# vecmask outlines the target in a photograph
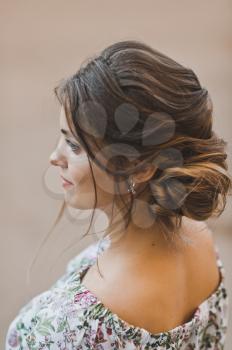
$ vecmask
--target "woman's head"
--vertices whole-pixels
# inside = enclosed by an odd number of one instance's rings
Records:
[[[146,206],[155,223],[167,237],[179,231],[182,215],[202,221],[215,214],[220,215],[226,205],[226,196],[231,188],[231,179],[227,172],[226,154],[225,149],[227,143],[212,130],[212,102],[207,90],[203,88],[194,72],[154,49],[143,43],[135,41],[122,41],[105,48],[98,56],[91,59],[69,78],[65,79],[54,90],[61,104],[60,128],[70,131],[70,138],[62,134],[58,146],[51,156],[52,165],[60,165],[60,174],[74,184],[65,190],[66,204],[81,209],[100,208],[110,214],[109,208],[115,204],[118,211],[122,211],[128,225],[136,202]],[[136,194],[127,191],[131,179],[135,184]]]

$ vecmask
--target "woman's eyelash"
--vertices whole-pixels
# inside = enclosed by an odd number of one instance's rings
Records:
[[[66,143],[70,146],[73,151],[77,151],[81,148],[79,146],[72,143],[72,142],[67,139],[65,139]]]

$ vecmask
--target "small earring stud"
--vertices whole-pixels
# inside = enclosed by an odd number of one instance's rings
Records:
[[[129,180],[130,182],[128,189],[128,192],[131,192],[133,195],[136,194],[136,191],[134,187],[135,187],[135,181],[134,183],[132,179]]]

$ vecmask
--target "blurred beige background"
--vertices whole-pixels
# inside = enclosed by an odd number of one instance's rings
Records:
[[[232,58],[231,29],[232,18],[230,0],[220,0],[188,1],[184,0],[134,1],[73,1],[25,1],[0,1],[0,13],[1,77],[0,82],[1,102],[0,106],[1,116],[0,136],[1,140],[1,234],[0,257],[1,261],[0,318],[0,348],[3,348],[7,328],[21,307],[37,294],[47,289],[64,273],[67,262],[95,238],[91,237],[80,242],[78,240],[87,228],[88,215],[84,214],[77,220],[74,212],[64,217],[41,251],[27,283],[28,269],[42,240],[47,234],[56,216],[61,204],[56,176],[49,173],[44,173],[48,165],[48,159],[58,137],[58,124],[59,106],[52,92],[53,88],[61,78],[75,72],[83,60],[115,41],[130,39],[142,40],[194,70],[204,86],[208,88],[214,103],[214,129],[228,141],[229,164],[231,169],[232,140],[231,95],[232,81],[231,62]],[[231,299],[232,276],[231,272],[232,224],[231,212],[232,208],[231,198],[228,198],[228,204],[222,216],[215,220],[209,220],[227,273],[227,284]],[[230,326],[227,337],[227,350],[232,349],[232,322],[230,309]],[[100,228],[104,220],[100,217],[96,224]],[[70,245],[71,249],[62,254],[65,248]]]

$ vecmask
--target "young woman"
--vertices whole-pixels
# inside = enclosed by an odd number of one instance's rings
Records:
[[[77,73],[62,81],[54,90],[61,104],[59,125],[61,134],[56,148],[50,158],[51,165],[58,166],[63,182],[65,205],[82,210],[99,208],[108,216],[109,224],[103,237],[86,248],[69,262],[66,273],[48,290],[38,295],[22,308],[9,327],[6,339],[6,350],[43,349],[186,349],[220,349],[224,347],[228,323],[228,297],[224,282],[225,271],[206,220],[223,212],[231,186],[231,178],[228,173],[226,142],[212,130],[213,105],[207,90],[203,88],[194,72],[147,45],[137,41],[122,41],[105,48],[100,54],[81,66]]]

